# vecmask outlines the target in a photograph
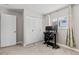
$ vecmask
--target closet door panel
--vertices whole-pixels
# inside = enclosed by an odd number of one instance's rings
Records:
[[[42,32],[43,34],[42,29],[42,19],[41,18],[31,17],[26,17],[27,28],[26,32],[27,30],[27,37],[26,35],[27,39],[26,40],[28,41],[25,41],[29,44],[32,43],[42,40]]]
[[[2,14],[1,17],[1,47],[4,47],[14,45],[16,44],[16,16],[4,14]]]

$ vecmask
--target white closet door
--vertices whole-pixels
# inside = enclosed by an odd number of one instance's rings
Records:
[[[16,16],[4,14],[2,14],[1,17],[1,47],[11,46],[12,45],[16,45]]]
[[[31,23],[32,27],[32,33],[33,33],[35,41],[39,41],[42,40],[42,32],[43,34],[42,29],[42,19],[40,18],[33,18],[32,21],[32,25]],[[36,35],[34,35],[34,34],[35,34]]]
[[[25,44],[28,44],[32,42],[34,37],[32,32],[32,28],[31,21],[32,23],[31,19],[33,18],[29,17],[26,17],[26,20],[24,22],[24,40]]]
[[[26,34],[27,32],[26,39],[26,44],[28,44],[36,42],[42,40],[42,34],[43,36],[42,32],[43,34],[42,29],[42,19],[41,18],[31,17],[26,17]]]

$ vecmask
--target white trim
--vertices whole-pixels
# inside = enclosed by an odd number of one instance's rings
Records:
[[[27,44],[23,44],[23,47],[27,46],[25,45]]]
[[[50,19],[50,15],[48,15],[49,27],[51,24]]]
[[[24,43],[23,45],[24,47],[28,45],[38,43],[36,42],[32,43],[30,43],[28,44]],[[41,40],[37,42],[42,42],[44,40]]]
[[[57,43],[59,46],[69,49],[73,50],[77,52],[79,52],[79,49],[75,48],[72,48],[67,46],[63,44]]]
[[[22,44],[22,41],[18,41],[18,42],[15,43],[17,44]]]

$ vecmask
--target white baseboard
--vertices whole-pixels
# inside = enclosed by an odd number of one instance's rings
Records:
[[[63,44],[57,43],[59,46],[69,49],[74,51],[79,52],[79,49],[75,48],[72,48],[67,46]],[[29,45],[27,44],[23,44],[23,46]],[[30,43],[32,44],[36,43],[35,41],[34,43]],[[41,41],[43,41],[42,39]],[[38,42],[39,42],[39,41],[38,40]]]
[[[67,46],[63,44],[57,43],[59,46],[69,49],[73,50],[77,52],[79,52],[79,49],[75,48],[72,48]]]
[[[18,42],[15,43],[17,44],[22,44],[22,41],[18,41]]]
[[[28,45],[37,43],[38,42],[42,42],[44,40],[40,40],[40,41],[35,42],[27,44],[28,43],[24,43],[23,45],[24,47]]]

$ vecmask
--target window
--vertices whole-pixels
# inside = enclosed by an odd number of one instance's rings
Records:
[[[58,27],[62,29],[67,29],[68,27],[68,20],[66,16],[62,16],[64,17],[59,17],[58,20]]]

